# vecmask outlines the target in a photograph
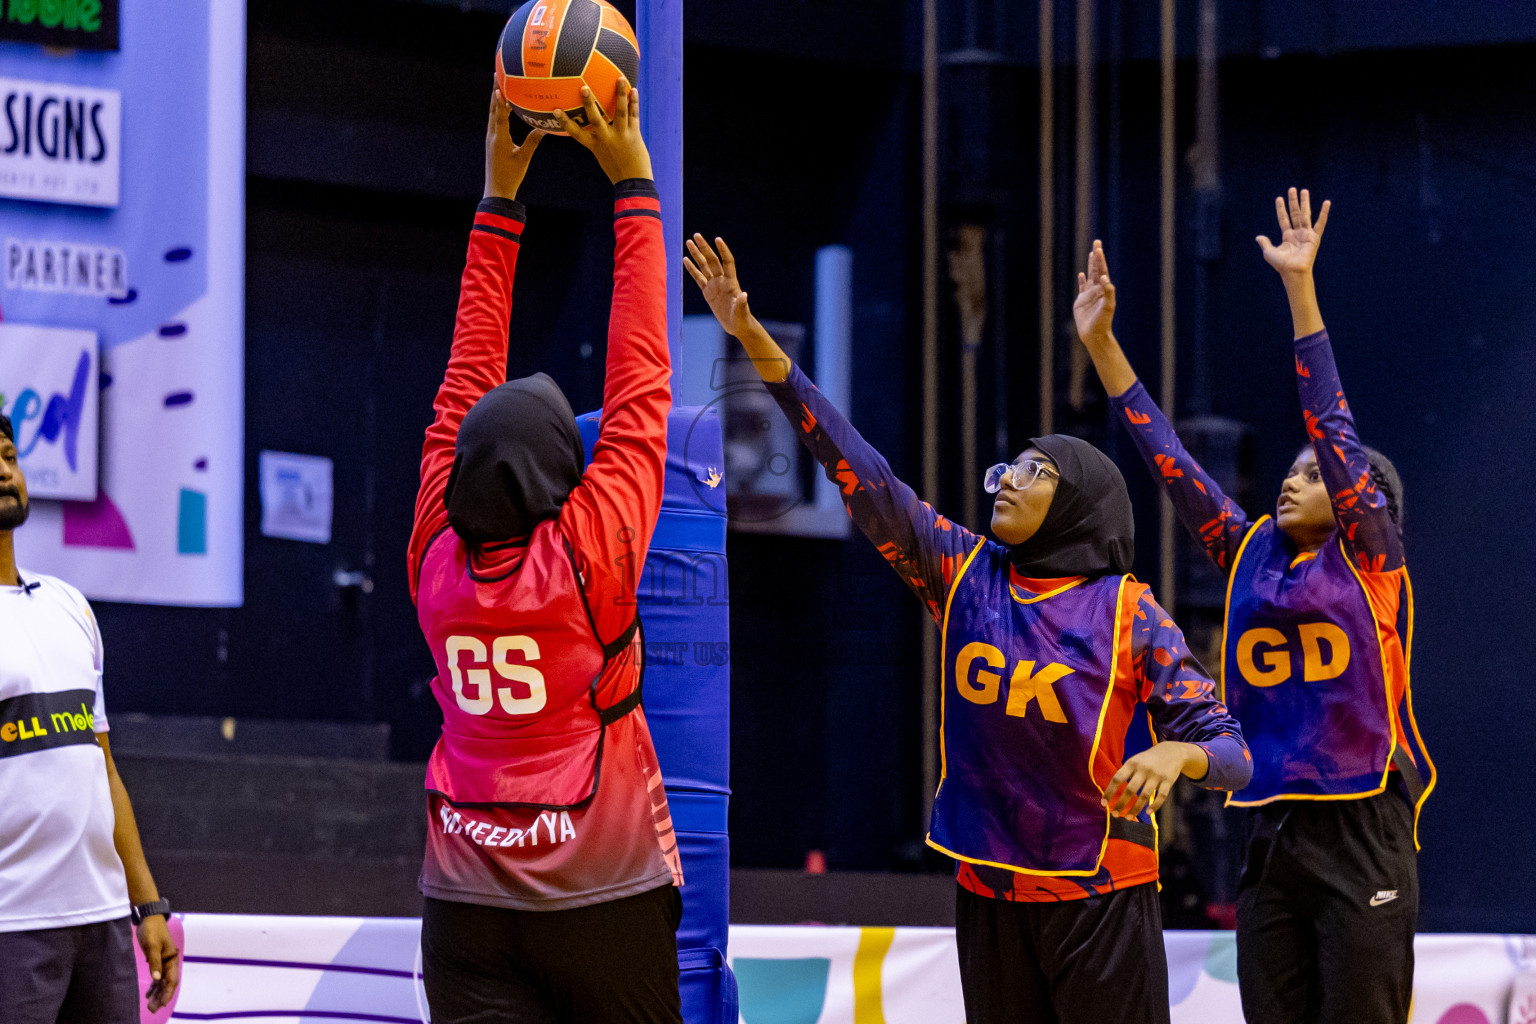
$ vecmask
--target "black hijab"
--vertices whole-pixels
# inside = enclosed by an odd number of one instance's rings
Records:
[[[1051,458],[1060,476],[1051,505],[1037,532],[1026,541],[1011,548],[1011,561],[1021,575],[1032,578],[1093,577],[1130,572],[1134,554],[1134,523],[1126,485],[1117,467],[1107,456],[1087,441],[1068,435],[1056,434],[1030,439],[1033,446]]]
[[[581,478],[585,463],[584,449],[572,409],[557,383],[541,373],[502,384],[485,394],[466,415],[457,436],[454,462],[444,494],[450,525],[465,543],[474,546],[527,537],[538,523],[556,515]]]

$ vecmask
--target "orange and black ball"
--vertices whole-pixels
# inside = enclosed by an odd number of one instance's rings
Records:
[[[639,50],[634,31],[622,14],[604,0],[528,0],[513,13],[501,35],[496,54],[496,81],[504,97],[529,125],[563,135],[552,112],[563,109],[579,126],[588,122],[579,93],[583,85],[588,87],[606,117],[612,118],[620,76],[636,86],[639,72]]]

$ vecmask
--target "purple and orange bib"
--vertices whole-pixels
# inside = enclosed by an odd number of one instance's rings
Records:
[[[943,625],[942,779],[933,807],[928,844],[959,860],[1039,874],[1093,875],[1101,865],[1111,825],[1092,771],[1116,674],[1121,596],[1129,576],[1112,576],[1074,583],[1046,594],[1028,594],[1011,587],[1007,549],[984,541],[970,554],[950,594]]]
[[[1254,806],[1282,799],[1347,799],[1373,796],[1387,788],[1390,765],[1398,763],[1417,809],[1434,785],[1434,769],[1417,734],[1407,680],[1407,652],[1411,639],[1412,594],[1405,571],[1395,628],[1403,646],[1403,695],[1394,699],[1376,616],[1362,581],[1337,538],[1311,558],[1298,558],[1268,515],[1254,524],[1239,550],[1229,582],[1223,655],[1224,700],[1242,727],[1255,764],[1251,784],[1230,798],[1232,806]],[[1394,722],[1401,721],[1408,751],[1396,744]]]

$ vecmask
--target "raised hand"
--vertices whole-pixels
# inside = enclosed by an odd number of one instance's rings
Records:
[[[1112,339],[1112,323],[1116,305],[1115,287],[1111,281],[1101,240],[1095,240],[1089,257],[1086,273],[1078,273],[1078,294],[1073,306],[1073,313],[1078,333],[1085,345]]]
[[[638,107],[638,94],[624,78],[618,84],[616,106],[612,122],[608,123],[590,89],[584,86],[580,91],[587,122],[585,127],[579,125],[562,110],[555,110],[554,115],[565,132],[595,155],[601,167],[613,183],[635,178],[652,180],[654,176],[647,147],[641,134]]]
[[[739,285],[734,257],[723,239],[716,237],[719,256],[701,234],[697,233],[685,243],[689,255],[684,260],[685,268],[699,286],[714,315],[729,335],[740,338],[755,322],[748,305],[748,297]]]
[[[531,159],[545,133],[539,129],[530,132],[520,147],[510,137],[509,118],[513,109],[497,89],[493,89],[486,136],[486,162],[483,198],[497,197],[514,199],[525,176]]]
[[[1331,203],[1325,200],[1314,225],[1308,189],[1290,188],[1287,196],[1275,198],[1276,210],[1281,233],[1281,241],[1277,246],[1262,234],[1256,238],[1268,263],[1284,276],[1303,276],[1310,275],[1327,221]]]

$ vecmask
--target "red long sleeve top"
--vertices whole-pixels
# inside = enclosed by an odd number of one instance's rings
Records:
[[[558,814],[518,808],[454,809],[441,796],[429,795],[428,845],[421,883],[424,894],[436,898],[524,909],[554,910],[617,899],[666,883],[681,884],[681,873],[661,776],[642,709],[608,726],[598,793],[586,807]],[[616,252],[602,424],[591,462],[558,515],[557,526],[573,550],[599,642],[608,643],[623,635],[634,617],[636,587],[662,504],[670,367],[666,333],[666,260],[657,194],[651,182],[636,179],[616,185],[615,215]],[[426,437],[408,561],[410,594],[425,618],[433,595],[419,592],[421,560],[429,544],[449,526],[444,497],[460,425],[471,407],[488,391],[505,382],[513,282],[526,213],[520,203],[494,197],[480,202],[471,231],[450,358]],[[475,570],[497,575],[515,571],[526,549],[512,543],[475,554]],[[546,841],[518,844],[510,867],[500,837],[516,831]],[[604,707],[624,694],[600,694]]]

